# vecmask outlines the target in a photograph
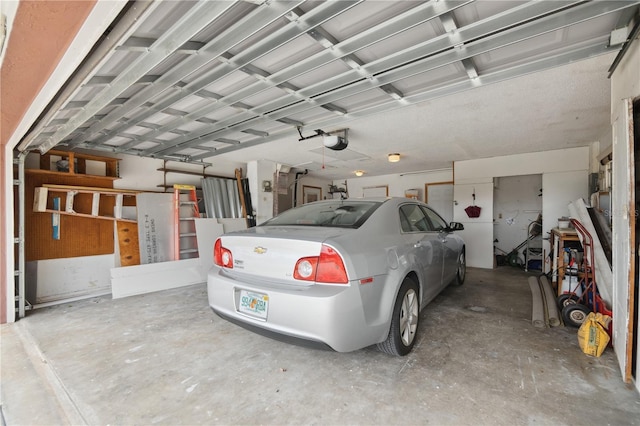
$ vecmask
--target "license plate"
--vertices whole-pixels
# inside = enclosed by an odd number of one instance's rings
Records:
[[[240,290],[240,298],[238,307],[238,311],[245,314],[266,320],[267,316],[269,299],[267,295],[244,290]]]

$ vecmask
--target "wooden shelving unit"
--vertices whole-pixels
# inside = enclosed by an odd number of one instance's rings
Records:
[[[40,156],[40,170],[29,169],[31,173],[37,172],[62,173],[71,175],[98,176],[103,178],[110,177],[115,179],[119,178],[118,173],[118,162],[121,159],[72,152],[52,150]],[[87,162],[90,161],[104,163],[104,175],[95,175],[87,173]],[[60,157],[62,161],[53,171],[51,166],[57,163],[52,163],[52,157]]]
[[[173,189],[173,183],[167,183],[167,174],[179,174],[191,176],[198,176],[204,178],[213,177],[211,178],[230,179],[234,179],[234,177],[224,176],[206,173],[204,165],[201,172],[190,170],[182,170],[175,168],[168,167],[167,164],[169,160],[164,160],[164,167],[156,169],[164,173],[163,183],[156,186],[164,189]],[[199,190],[202,188],[198,185],[195,186]]]
[[[28,207],[25,213],[25,250],[26,260],[30,261],[110,254],[114,253],[114,229],[113,220],[119,221],[114,216],[114,211],[119,202],[116,195],[95,195],[91,193],[77,192],[68,200],[73,213],[65,214],[68,193],[72,193],[78,187],[91,188],[95,191],[109,193],[113,190],[113,183],[118,178],[118,165],[119,159],[94,155],[56,150],[51,150],[44,154],[35,153],[40,156],[27,163],[25,174],[25,206],[32,206],[38,204],[39,209],[45,208],[45,214]],[[136,206],[135,197],[122,196],[123,206]],[[36,188],[47,187],[51,188],[46,190],[46,205],[43,200],[44,192],[36,197]],[[60,211],[54,208],[53,198],[58,198]],[[58,227],[59,234],[55,234],[54,219]],[[61,186],[54,190],[56,184]],[[110,220],[96,220],[109,218]]]
[[[552,282],[557,289],[558,295],[562,294],[562,283],[564,279],[566,265],[564,265],[564,250],[565,246],[569,247],[571,245],[580,245],[580,240],[577,231],[571,228],[552,228],[550,234],[550,241],[551,249],[553,252],[553,266],[552,271],[553,273]]]

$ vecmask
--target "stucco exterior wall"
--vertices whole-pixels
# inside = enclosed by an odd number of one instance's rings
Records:
[[[13,146],[7,146],[24,115],[58,64],[96,3],[95,1],[59,0],[61,1],[20,1],[7,42],[6,50],[0,71],[0,162],[2,169],[0,176],[0,188],[7,188],[12,178],[11,169]],[[13,286],[13,252],[9,251],[13,244],[13,232],[9,215],[13,214],[12,192],[3,190],[0,193],[0,207],[3,213],[0,225],[0,270],[2,274],[0,281],[0,324],[13,320],[7,290],[9,285]]]

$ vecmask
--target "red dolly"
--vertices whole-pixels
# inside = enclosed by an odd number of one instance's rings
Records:
[[[589,313],[593,312],[611,316],[612,312],[608,310],[604,302],[601,298],[597,290],[595,275],[595,267],[593,239],[591,235],[581,223],[575,219],[570,219],[571,223],[574,227],[580,236],[583,248],[582,275],[574,288],[558,296],[558,303],[564,323],[576,327],[580,327],[585,320]],[[579,289],[582,290],[581,294],[577,293]]]

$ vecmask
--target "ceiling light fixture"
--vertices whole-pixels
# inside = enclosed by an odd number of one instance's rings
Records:
[[[392,154],[388,154],[388,161],[391,162],[399,162],[400,160],[400,154],[398,153],[390,153]]]
[[[361,177],[359,176],[363,176],[364,172],[365,171],[359,170],[357,170],[354,172],[356,176]]]

